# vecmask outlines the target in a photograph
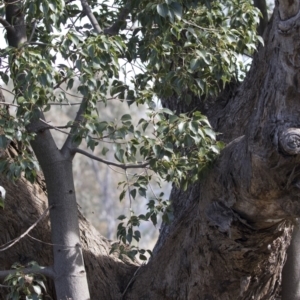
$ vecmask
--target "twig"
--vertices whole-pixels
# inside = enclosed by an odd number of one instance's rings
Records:
[[[124,24],[129,13],[130,13],[130,8],[129,10],[130,5],[130,1],[127,1],[127,2],[123,8],[121,10],[116,21],[115,22],[111,27],[104,29],[104,33],[109,35],[113,36],[118,34],[121,28]]]
[[[43,241],[31,236],[29,233],[27,236],[32,239],[38,242],[52,247],[55,246],[61,247],[65,250],[66,249],[76,249],[77,247],[77,245],[73,246],[69,246],[57,244],[48,243]]]
[[[126,175],[124,171],[124,173],[116,170],[112,168],[112,167],[108,165],[107,167],[113,171],[114,172],[124,175]],[[128,173],[128,175],[132,176],[136,176],[136,174],[134,174]],[[142,174],[146,171],[144,171],[142,172],[137,176],[143,175]],[[144,169],[146,169],[145,167]]]
[[[37,274],[41,274],[53,279],[55,277],[55,273],[52,267],[39,267],[41,268],[36,267],[33,267],[29,268],[23,268],[11,270],[8,270],[0,271],[0,278],[3,278],[9,275],[14,274],[18,272],[25,274],[29,274],[32,273]]]
[[[7,89],[6,89],[1,86],[0,85],[0,89],[5,91],[13,95],[14,97],[15,95],[15,94]]]
[[[4,285],[0,284],[0,288],[10,288],[12,287],[8,285]]]
[[[37,220],[37,221],[32,224],[26,231],[17,238],[1,246],[0,252],[2,252],[10,248],[18,242],[23,238],[34,228],[35,228],[38,223],[45,218],[45,217],[48,212],[52,207],[53,206],[49,206],[44,212]],[[7,246],[5,245],[10,244]],[[5,248],[2,248],[3,247]]]
[[[37,22],[35,19],[33,23],[33,28],[30,36],[28,42],[29,44],[31,42],[35,32],[37,24]]]
[[[86,98],[85,97],[82,101],[76,116],[74,121],[74,125],[69,134],[61,150],[61,152],[65,155],[69,156],[71,154],[70,151],[73,147],[74,149],[73,140],[73,136],[76,131],[81,124],[82,123],[84,122],[84,118],[83,115],[85,111],[87,102]]]
[[[91,9],[86,0],[81,0],[81,2],[83,9],[84,13],[86,14],[95,30],[97,34],[102,34],[103,32],[100,26]]]
[[[72,150],[73,153],[79,153],[84,155],[90,158],[100,162],[120,168],[124,170],[131,168],[144,168],[148,166],[149,164],[149,162],[148,161],[138,164],[122,164],[116,163],[103,159],[92,154],[84,150],[77,148]]]
[[[152,192],[156,200],[160,200],[159,199],[154,191],[150,182],[149,181],[149,185],[150,189]],[[149,175],[147,169],[145,169],[145,172],[149,179]]]
[[[20,106],[15,104],[4,102],[0,102],[0,104],[4,105],[9,106],[19,107]]]
[[[137,269],[130,280],[123,293],[122,294],[122,300],[125,295],[129,287],[133,280],[136,276],[138,272],[141,268],[141,267],[145,265],[145,263],[144,263],[139,267]]]
[[[58,131],[67,135],[70,135],[70,133],[62,130],[61,129],[71,128],[73,126],[67,126],[69,125],[63,126],[53,126],[49,124],[49,123],[44,120],[40,118],[39,120],[43,123],[49,126],[47,127],[43,127],[43,130],[49,129],[53,129]]]
[[[13,31],[13,26],[7,21],[4,19],[0,17],[0,24],[2,24],[7,31],[10,27]]]

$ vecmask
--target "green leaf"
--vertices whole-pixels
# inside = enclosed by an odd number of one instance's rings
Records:
[[[161,4],[158,4],[157,6],[157,10],[158,14],[164,18],[168,15],[169,10],[167,4],[165,3]]]
[[[106,154],[109,150],[108,148],[104,147],[103,148],[101,152],[101,154],[105,156]]]
[[[115,157],[119,162],[123,163],[124,161],[124,157],[125,151],[122,149],[120,149],[115,152]]]
[[[9,76],[5,73],[1,71],[0,74],[1,78],[6,85],[8,84],[9,80]]]
[[[178,3],[176,2],[172,2],[170,6],[170,7],[174,13],[176,17],[180,20],[181,20],[182,16],[182,6]]]
[[[154,226],[158,225],[157,224],[157,215],[158,214],[154,213],[150,215],[152,216],[150,218]]]
[[[139,188],[138,191],[140,196],[142,196],[142,197],[146,198],[146,189],[144,188]]]
[[[215,141],[216,139],[216,133],[210,128],[203,128],[204,131],[206,135],[208,135],[211,139]]]
[[[67,90],[70,89],[72,89],[74,83],[74,79],[72,78],[70,79],[69,80],[67,86]]]
[[[0,135],[0,148],[5,149],[6,149],[8,141],[8,140],[4,135]]]
[[[41,295],[42,291],[41,287],[38,285],[34,285],[32,286],[34,290],[37,295]]]
[[[130,193],[133,198],[134,200],[136,196],[136,189],[132,189],[130,192]]]
[[[139,257],[141,260],[146,261],[147,259],[147,257],[145,255],[141,254],[140,253]]]
[[[198,59],[192,59],[190,63],[190,68],[193,72],[194,71],[199,68],[201,61]]]
[[[174,114],[170,109],[164,108],[160,110],[161,113],[165,113],[169,115],[174,115]]]
[[[122,122],[131,121],[132,119],[131,115],[127,114],[126,114],[122,116],[121,119]]]
[[[126,192],[127,191],[123,190],[120,195],[119,198],[120,202],[121,201],[124,199]]]

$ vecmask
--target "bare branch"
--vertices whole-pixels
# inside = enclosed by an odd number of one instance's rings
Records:
[[[29,44],[31,42],[35,32],[37,24],[37,22],[35,19],[34,22],[32,24],[33,28],[30,36],[28,42]]]
[[[26,231],[17,238],[1,246],[0,252],[2,252],[10,248],[18,242],[28,234],[32,229],[36,227],[39,222],[44,219],[48,212],[52,207],[53,206],[49,206],[44,212],[37,220],[37,221],[32,224]]]
[[[62,126],[55,126],[51,125],[47,122],[44,120],[40,118],[39,120],[43,123],[47,125],[48,126],[44,128],[43,126],[43,130],[48,129],[53,129],[58,131],[67,135],[70,135],[70,133],[62,130],[60,129],[65,129],[75,127],[71,125],[69,126],[70,125]]]
[[[0,89],[5,91],[13,95],[14,97],[15,95],[15,94],[9,90],[5,88],[4,89],[1,85],[0,88]]]
[[[97,34],[102,34],[102,33],[113,36],[113,35],[117,35],[122,27],[127,24],[126,23],[126,19],[128,15],[130,12],[130,1],[128,1],[124,7],[121,10],[116,21],[115,22],[111,27],[107,28],[103,31],[100,26],[91,9],[86,0],[81,0],[81,2],[83,9],[84,13],[86,14],[95,30]]]
[[[132,282],[135,278],[140,269],[146,264],[144,262],[143,264],[139,266],[133,275],[126,287],[122,295],[122,299],[123,299],[128,289]]]
[[[95,30],[97,34],[102,34],[103,32],[100,26],[91,9],[86,0],[81,0],[81,2],[83,9],[84,13],[86,14]]]
[[[84,121],[84,119],[83,115],[85,111],[87,102],[88,101],[84,98],[82,101],[78,111],[76,117],[74,121],[74,125],[71,130],[61,150],[61,152],[65,155],[69,156],[71,154],[70,150],[74,148],[73,141],[73,135],[79,127]]]
[[[111,165],[120,168],[124,170],[132,168],[144,168],[148,166],[149,165],[149,161],[146,161],[142,163],[136,164],[122,164],[116,163],[103,159],[88,152],[84,150],[78,148],[71,150],[75,153],[79,153],[84,155],[92,159],[106,164],[107,165]]]
[[[124,7],[121,10],[116,21],[111,27],[104,29],[104,33],[110,35],[117,35],[122,27],[125,25],[126,25],[126,19],[130,11],[129,6],[130,8],[130,1],[128,1]]]
[[[1,105],[11,106],[15,107],[19,107],[20,106],[15,104],[4,102],[0,102]]]
[[[29,273],[37,274],[41,274],[53,279],[55,278],[55,273],[52,267],[42,267],[38,268],[36,267],[32,267],[30,268],[16,269],[10,270],[0,271],[0,278],[5,278],[6,276],[15,274],[17,272],[21,272],[25,274],[31,274]],[[6,286],[4,287],[8,287],[10,286]]]
[[[0,17],[0,24],[2,24],[6,30],[14,30],[12,25],[7,21],[4,19]]]

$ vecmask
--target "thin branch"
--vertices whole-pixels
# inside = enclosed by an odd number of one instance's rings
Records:
[[[15,95],[15,94],[7,89],[6,89],[1,86],[0,85],[0,89],[5,91],[13,95],[14,97]]]
[[[80,103],[82,102],[66,103],[55,102],[46,103],[49,104],[47,105],[60,106],[74,106],[82,104]],[[126,99],[111,97],[113,98],[107,98],[106,101],[122,101],[120,102],[126,101]],[[97,100],[97,102],[103,102],[103,100]],[[75,95],[69,94],[70,96],[75,97],[76,97]],[[78,96],[77,96],[78,98],[83,98]],[[63,91],[65,92],[64,89]]]
[[[148,184],[150,188],[150,189],[152,192],[156,200],[160,200],[159,199],[154,191],[150,182],[148,183],[150,184]],[[147,169],[145,169],[145,172],[149,179],[149,175]]]
[[[124,171],[124,173],[120,171],[118,171],[114,169],[110,166],[108,166],[110,165],[106,166],[114,172],[124,175],[126,175]],[[127,173],[131,176],[135,176],[136,174]],[[137,176],[143,175],[142,174],[146,171],[144,171],[142,172]],[[147,167],[145,168],[144,169],[144,170],[148,168]]]
[[[142,267],[146,264],[144,263],[140,266],[139,266],[133,275],[126,287],[123,293],[122,294],[122,298],[120,299],[123,299],[129,287],[133,281],[137,274],[141,268]]]
[[[34,237],[33,237],[29,234],[28,233],[28,237],[40,243],[50,246],[57,246],[61,247],[65,249],[76,249],[77,245],[73,246],[67,246],[59,244],[48,243],[40,240]]]
[[[127,170],[125,170],[126,180],[127,182],[128,192],[130,203],[130,214],[132,214],[132,201],[133,203],[131,194],[130,185],[129,178]],[[131,243],[128,244],[131,245]]]
[[[44,120],[40,118],[39,120],[43,123],[49,126],[44,128],[43,126],[43,130],[48,129],[53,129],[65,134],[69,135],[71,134],[65,131],[61,130],[62,129],[72,128],[74,126],[70,125],[69,127],[69,125],[63,126],[55,126],[51,125],[47,122]]]
[[[18,272],[25,274],[32,274],[30,273],[37,274],[41,274],[53,279],[55,278],[55,273],[52,267],[39,267],[41,268],[34,267],[32,267],[30,268],[15,269],[11,270],[0,271],[0,278],[4,278],[9,275],[12,275]]]
[[[120,12],[116,21],[115,22],[111,27],[104,29],[104,33],[112,36],[115,35],[117,35],[122,27],[126,22],[126,19],[128,15],[130,12],[130,7],[131,1],[127,1],[126,5],[122,8]]]
[[[111,165],[120,168],[124,170],[131,168],[144,168],[148,166],[149,165],[149,161],[143,162],[144,163],[132,164],[122,164],[116,163],[103,159],[92,154],[84,150],[77,148],[75,149],[73,149],[72,152],[82,154],[90,158],[95,160],[106,164],[107,165]]]
[[[64,103],[54,102],[50,102],[52,103],[48,103],[48,105],[54,106],[58,105],[57,106],[59,105],[64,106],[70,106],[81,105],[81,102],[69,103]]]
[[[15,104],[4,102],[0,102],[0,104],[8,106],[18,107],[20,106]]]
[[[32,224],[26,231],[17,238],[1,246],[0,252],[2,252],[10,248],[18,242],[28,234],[32,229],[36,227],[39,222],[44,219],[48,212],[52,207],[53,206],[49,206],[44,212],[37,220],[37,221]],[[9,246],[6,246],[7,245]]]
[[[51,44],[49,44],[41,42],[27,42],[29,43],[25,43],[30,45],[45,46],[51,46]]]
[[[2,24],[6,30],[14,30],[13,26],[11,26],[11,24],[7,21],[4,19],[0,17],[0,24]]]
[[[85,97],[82,101],[76,116],[74,121],[74,125],[71,130],[61,150],[61,152],[65,155],[69,156],[71,153],[70,151],[73,147],[74,149],[73,140],[73,136],[76,131],[79,127],[84,121],[83,113],[85,112],[87,101]]]
[[[63,88],[59,87],[58,88],[64,92],[66,94],[72,97],[83,99],[84,97],[83,96],[79,96],[74,94],[72,94],[64,90]]]
[[[33,37],[36,30],[37,22],[35,19],[33,23],[33,28],[30,36],[28,42],[29,44],[31,42]]]
[[[100,26],[91,9],[86,0],[81,0],[81,2],[83,9],[84,13],[86,14],[95,30],[97,34],[102,34],[103,32]]]

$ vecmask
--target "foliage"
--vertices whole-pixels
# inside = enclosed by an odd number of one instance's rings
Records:
[[[10,291],[8,295],[7,294],[7,299],[19,300],[21,297],[27,300],[34,300],[43,299],[44,292],[47,290],[43,282],[47,279],[42,275],[37,273],[40,268],[39,265],[34,261],[33,261],[29,263],[28,262],[27,267],[35,268],[37,272],[26,274],[23,273],[22,270],[24,266],[16,262],[11,268],[16,270],[16,272],[7,276],[4,281],[9,287]]]
[[[91,6],[101,28],[108,28],[116,22],[120,11],[124,6],[129,10],[128,19],[121,21],[121,31],[117,35],[96,34],[77,3],[58,0],[25,0],[24,8],[27,24],[37,24],[27,27],[30,40],[17,49],[7,47],[1,51],[1,58],[11,67],[0,72],[1,79],[6,83],[11,79],[19,84],[14,87],[15,98],[14,102],[18,107],[15,116],[1,117],[0,125],[4,130],[0,137],[0,146],[5,147],[10,139],[20,142],[20,155],[13,161],[0,161],[0,171],[15,180],[24,172],[28,179],[34,180],[37,165],[32,154],[28,149],[30,140],[35,136],[26,130],[28,124],[39,117],[39,110],[46,112],[56,103],[69,103],[68,96],[75,85],[81,98],[84,121],[80,123],[73,120],[63,125],[64,130],[70,128],[74,146],[79,147],[83,142],[92,150],[104,143],[112,144],[116,161],[126,170],[133,165],[135,169],[142,164],[145,168],[145,172],[135,174],[122,183],[121,201],[125,196],[127,190],[130,201],[134,200],[138,194],[148,199],[148,212],[137,217],[132,210],[129,217],[121,216],[122,221],[118,228],[118,237],[124,242],[131,244],[132,240],[140,241],[140,232],[134,229],[143,220],[151,220],[155,226],[159,212],[167,222],[173,217],[168,200],[147,195],[150,180],[157,174],[163,179],[175,184],[183,189],[200,178],[201,173],[212,162],[222,148],[206,117],[199,112],[188,114],[178,114],[167,109],[161,109],[158,100],[171,97],[188,104],[193,96],[203,99],[211,95],[215,95],[234,77],[239,77],[246,70],[240,58],[243,53],[250,55],[255,48],[259,37],[254,33],[260,15],[249,0],[215,1],[178,0],[152,1],[116,1],[112,7],[108,1],[92,1]],[[110,121],[103,119],[97,107],[98,102],[106,103],[110,98],[136,105],[146,104],[148,111],[147,116],[134,125],[130,114],[123,115],[120,120]],[[112,150],[108,147],[102,147],[102,155]],[[59,130],[58,126],[49,125],[49,129]]]

